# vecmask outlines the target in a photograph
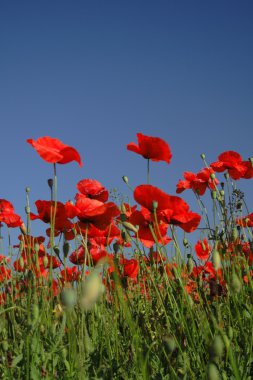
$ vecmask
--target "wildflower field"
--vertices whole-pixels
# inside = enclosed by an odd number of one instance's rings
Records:
[[[170,164],[172,155],[170,145],[160,138],[137,133],[138,143],[131,142],[125,147],[147,163],[147,180],[145,184],[130,184],[127,177],[123,177],[127,195],[123,201],[110,196],[109,192],[97,179],[83,178],[76,184],[77,194],[70,194],[70,201],[63,203],[57,197],[57,167],[74,161],[82,167],[82,158],[77,150],[55,138],[45,137],[26,140],[36,152],[31,151],[31,156],[37,153],[52,169],[52,178],[48,179],[48,194],[31,205],[29,195],[30,189],[26,188],[25,218],[18,215],[9,199],[0,199],[1,238],[9,242],[9,248],[2,246],[0,254],[0,379],[28,380],[53,379],[130,379],[207,379],[211,380],[224,379],[249,380],[253,378],[253,281],[253,213],[248,209],[246,195],[239,189],[240,181],[253,179],[253,158],[242,158],[238,152],[225,151],[211,162],[201,153],[199,173],[185,172],[173,195],[150,184],[150,161],[156,162],[151,170],[162,161]],[[181,196],[188,189],[196,200],[195,207],[190,207]],[[40,219],[43,233],[40,237],[33,234],[33,222]],[[20,234],[16,243],[12,241],[13,229],[20,229]]]

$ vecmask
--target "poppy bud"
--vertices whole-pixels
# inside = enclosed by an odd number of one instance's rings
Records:
[[[238,229],[234,228],[232,230],[232,240],[235,241],[236,240],[238,236],[237,230]]]
[[[163,339],[164,342],[169,353],[170,354],[174,353],[173,352],[176,348],[176,344],[175,339],[171,336],[165,336]]]
[[[50,187],[51,191],[53,187],[53,179],[49,178],[51,179],[48,179],[47,183],[48,182],[49,189]]]
[[[63,253],[65,258],[67,258],[70,248],[70,245],[68,241],[65,241],[63,245]]]
[[[19,260],[19,265],[21,269],[21,271],[24,267],[24,260],[22,256],[21,256]]]
[[[72,288],[64,288],[60,294],[60,298],[62,305],[68,308],[73,308],[75,305],[77,301],[77,296],[75,290]]]
[[[209,363],[207,369],[207,380],[220,380],[220,377],[219,372],[217,366],[213,363]]]
[[[185,237],[183,240],[183,245],[186,247],[188,247],[188,241]]]
[[[158,207],[158,202],[157,201],[153,201],[152,206],[153,206],[153,210],[156,210]]]
[[[137,229],[134,225],[128,222],[125,221],[122,223],[123,225],[126,229],[135,233],[137,233],[138,230]]]
[[[232,290],[236,293],[240,293],[242,286],[242,285],[236,273],[233,273],[232,275],[231,286]]]
[[[24,223],[22,223],[20,227],[21,233],[24,235],[28,234],[27,233],[27,229]]]
[[[233,338],[233,329],[230,325],[228,328],[228,336],[231,341]]]
[[[224,344],[223,340],[220,335],[216,335],[214,338],[213,342],[210,348],[210,355],[213,359],[216,358],[221,358],[223,354],[224,350]]]
[[[7,341],[5,339],[3,342],[2,340],[2,345],[3,351],[6,351],[4,352],[8,351],[9,346]]]
[[[210,176],[210,177],[213,181],[216,177],[215,173],[211,173]]]
[[[113,249],[115,254],[117,254],[120,248],[120,245],[119,244],[115,242],[113,245]]]
[[[127,176],[123,176],[122,178],[125,183],[128,184],[128,177]]]
[[[123,214],[126,214],[127,210],[126,212],[126,208],[124,204],[125,203],[121,203],[121,210]]]
[[[201,159],[205,160],[206,157],[204,153],[203,153],[200,155]]]
[[[190,254],[187,260],[187,268],[188,274],[191,274],[194,267],[194,262]]]
[[[214,201],[217,197],[217,192],[214,190],[211,191],[211,196]]]
[[[49,261],[48,257],[46,256],[44,256],[43,259],[43,264],[44,268],[47,268]]]
[[[34,248],[35,252],[38,253],[40,248],[40,245],[37,243],[35,243]]]
[[[30,192],[30,188],[28,187],[27,186],[25,190],[27,194],[28,193]]]
[[[221,267],[221,260],[219,252],[216,250],[214,250],[212,257],[212,262],[213,266],[216,271]]]
[[[251,163],[253,167],[253,157],[250,157],[249,160]]]
[[[225,195],[225,191],[223,190],[222,191],[221,189],[220,194],[222,197]]]
[[[30,214],[30,207],[28,206],[26,206],[25,209],[26,214]]]
[[[59,246],[55,245],[53,248],[53,249],[57,256],[59,256],[60,252]]]

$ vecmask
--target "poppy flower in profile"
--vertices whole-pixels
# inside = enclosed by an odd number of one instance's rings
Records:
[[[240,154],[236,152],[232,151],[226,151],[218,156],[218,161],[215,162],[210,165],[212,169],[216,172],[222,172],[226,170],[227,170],[229,174],[232,179],[237,180],[243,177],[246,173],[248,169],[244,161],[243,163],[242,158]]]
[[[72,217],[77,216],[80,222],[88,223],[92,223],[96,227],[104,231],[108,226],[112,222],[114,217],[119,216],[120,212],[117,206],[112,202],[104,203],[100,201],[93,199],[88,198],[82,194],[76,194],[76,202],[75,206],[70,204],[70,202],[66,202],[66,207],[69,213],[71,213]]]
[[[84,179],[80,181],[79,181],[77,185],[77,188],[79,192],[89,198],[99,200],[97,201],[105,202],[108,200],[109,194],[108,190],[103,186],[102,187],[101,183],[96,180],[90,179]]]
[[[157,205],[156,210],[158,220],[170,224],[178,226],[186,232],[191,232],[195,230],[198,226],[200,222],[201,218],[199,214],[191,212],[188,204],[184,200],[177,196],[172,196],[164,192],[158,188],[151,185],[138,185],[134,191],[134,197],[135,201],[153,213],[154,201]]]
[[[172,156],[172,154],[169,146],[165,141],[160,138],[156,137],[147,136],[140,133],[137,133],[138,145],[133,142],[132,142],[127,145],[127,149],[141,155],[146,159],[150,159],[153,161],[164,161],[168,163],[169,164],[171,160]]]
[[[250,179],[253,178],[253,166],[251,161],[243,161],[244,166],[245,164],[246,170],[246,171],[242,178],[246,179]]]
[[[23,222],[22,221],[19,215],[15,214],[14,208],[12,204],[8,201],[4,199],[0,199],[0,222],[5,223],[7,226],[12,228],[19,227],[21,226]]]
[[[195,192],[199,194],[200,196],[204,194],[208,186],[211,190],[215,190],[215,185],[218,185],[219,181],[218,182],[217,178],[212,179],[210,175],[214,173],[214,170],[211,168],[205,168],[196,174],[195,174],[191,172],[184,172],[184,180],[180,180],[178,181],[176,193],[181,193],[185,190],[187,189],[191,189]]]
[[[81,168],[82,164],[81,158],[76,149],[63,143],[58,139],[47,136],[44,137],[40,137],[36,141],[32,139],[27,139],[27,142],[33,146],[42,159],[49,163],[53,163],[64,164],[74,161],[76,161]]]
[[[206,238],[203,241],[199,240],[197,242],[195,246],[195,251],[198,258],[202,260],[207,260],[209,257],[211,251],[211,247],[210,247]]]
[[[133,213],[129,219],[130,223],[134,225],[134,226],[138,226],[138,233],[134,236],[139,239],[145,247],[150,248],[154,245],[156,241],[159,243],[164,245],[171,241],[170,237],[166,235],[168,227],[168,224],[164,223],[165,222],[160,221],[158,225],[154,222],[152,213],[148,210],[143,207],[142,206],[141,211],[137,211],[133,212]],[[153,235],[150,227],[152,227],[155,237]]]
[[[133,279],[137,278],[139,270],[139,264],[137,260],[132,258],[133,259],[125,259],[124,257],[123,262],[123,271],[124,269],[123,275],[126,277],[132,278]]]

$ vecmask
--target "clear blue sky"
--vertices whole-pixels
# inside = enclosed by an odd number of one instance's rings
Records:
[[[20,215],[24,218],[25,187],[30,185],[32,202],[38,199],[49,199],[47,180],[52,174],[52,168],[39,157],[26,140],[47,135],[61,139],[64,143],[74,146],[81,154],[84,164],[81,170],[76,163],[59,166],[59,198],[64,202],[76,194],[75,184],[82,178],[96,178],[108,188],[117,188],[125,194],[129,194],[120,177],[127,174],[133,187],[146,181],[146,161],[139,156],[126,150],[126,144],[136,140],[136,132],[163,138],[170,144],[173,155],[171,164],[152,163],[151,183],[174,195],[176,185],[184,170],[197,171],[202,168],[200,153],[205,152],[209,162],[215,161],[218,154],[226,150],[236,150],[246,159],[253,154],[253,103],[253,1],[214,0],[150,1],[129,0],[125,1],[59,1],[18,1],[7,0],[0,3],[0,66],[1,186],[0,197],[11,201]],[[184,198],[191,203],[191,208],[197,211],[193,196],[185,192]],[[241,180],[242,186],[252,189],[252,181]]]

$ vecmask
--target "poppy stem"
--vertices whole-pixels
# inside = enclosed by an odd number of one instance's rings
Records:
[[[147,184],[151,183],[150,182],[150,159],[147,159]]]
[[[57,202],[57,176],[56,167],[56,163],[52,164],[54,165],[54,201]]]

